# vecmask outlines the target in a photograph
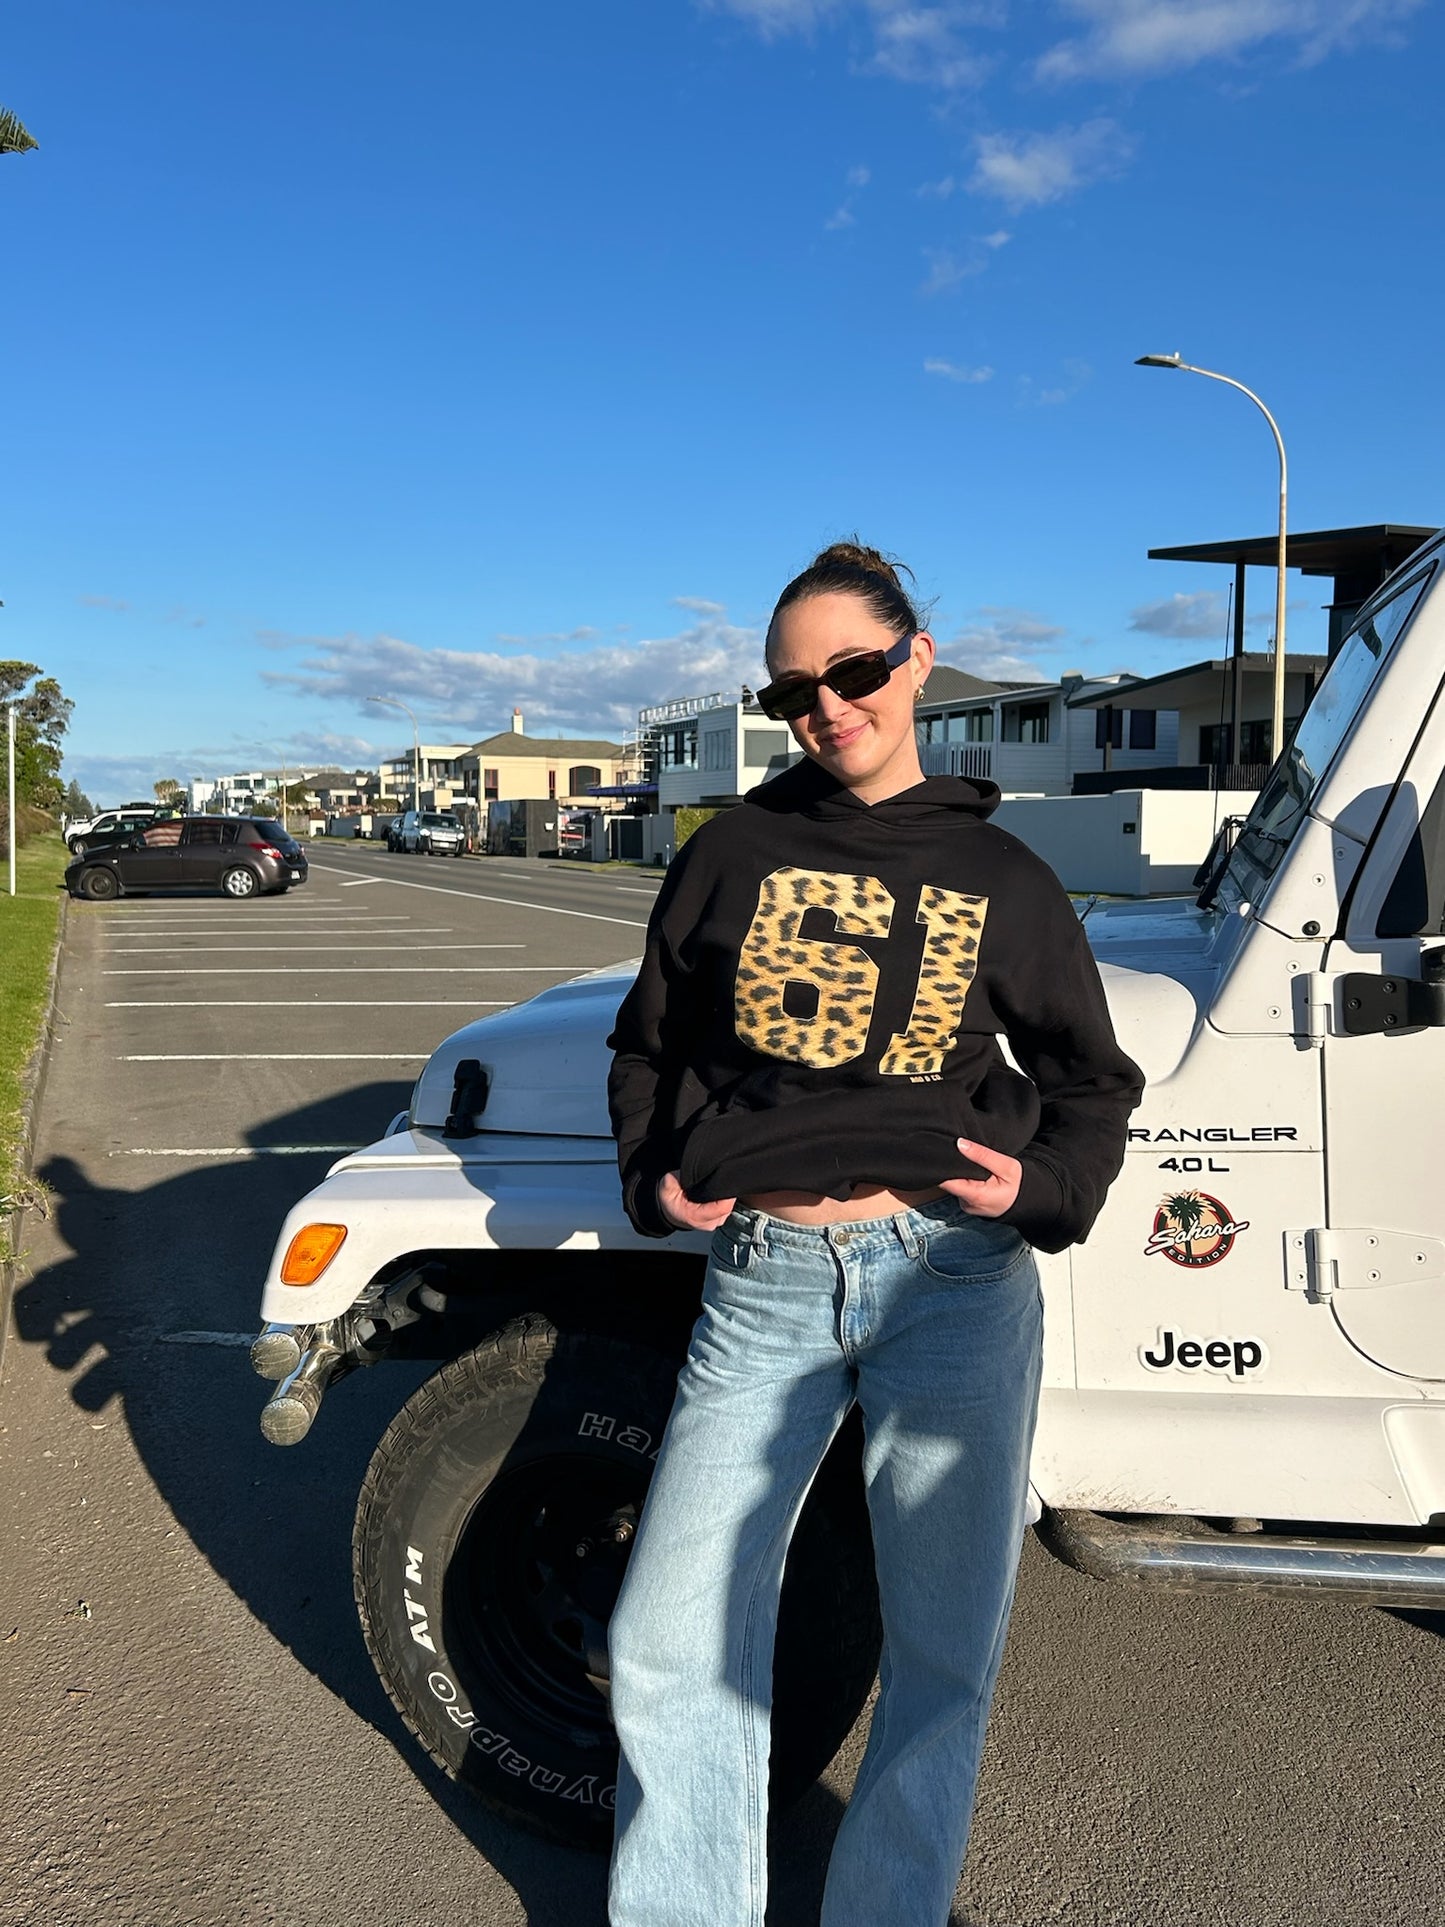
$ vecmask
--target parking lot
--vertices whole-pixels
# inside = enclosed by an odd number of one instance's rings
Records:
[[[0,1406],[8,1742],[0,1779],[8,1825],[0,1857],[0,1922],[140,1927],[251,1927],[289,1918],[368,1927],[602,1927],[604,1867],[495,1823],[433,1773],[383,1697],[363,1650],[349,1593],[350,1511],[369,1453],[420,1369],[386,1365],[339,1386],[304,1445],[283,1453],[261,1442],[256,1419],[267,1390],[246,1366],[260,1279],[283,1213],[341,1151],[384,1130],[433,1044],[458,1025],[580,971],[637,954],[657,877],[557,863],[427,860],[355,844],[314,845],[311,883],[281,899],[153,898],[69,906],[54,1050],[41,1113],[37,1165],[55,1200],[49,1222],[32,1224]],[[971,1927],[1168,1927],[1205,1920],[1233,1927],[1415,1927],[1439,1916],[1438,1817],[1445,1767],[1440,1717],[1445,1658],[1440,1618],[1264,1600],[1160,1597],[1096,1587],[1029,1548],[985,1769],[975,1841],[955,1918]],[[856,1768],[861,1728],[817,1789],[776,1827],[774,1927],[812,1927],[829,1839]]]

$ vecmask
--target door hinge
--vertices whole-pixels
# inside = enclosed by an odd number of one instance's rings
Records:
[[[1325,1302],[1339,1290],[1388,1288],[1419,1281],[1445,1279],[1445,1241],[1431,1237],[1374,1229],[1321,1227],[1285,1232],[1286,1289],[1303,1291],[1312,1299]]]

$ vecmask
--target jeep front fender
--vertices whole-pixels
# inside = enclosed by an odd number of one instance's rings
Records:
[[[404,1129],[336,1163],[324,1181],[287,1213],[262,1290],[261,1317],[266,1323],[317,1324],[334,1318],[349,1308],[384,1267],[411,1252],[497,1249],[547,1251],[613,1249],[707,1251],[707,1234],[682,1232],[667,1241],[642,1240],[622,1211],[615,1153],[610,1141],[493,1134],[452,1141],[433,1133]],[[312,1284],[298,1287],[281,1282],[281,1265],[295,1235],[314,1223],[342,1226],[346,1235],[335,1255]]]

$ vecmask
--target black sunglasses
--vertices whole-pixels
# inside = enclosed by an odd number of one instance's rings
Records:
[[[909,659],[915,635],[910,633],[887,651],[873,650],[844,658],[817,677],[794,676],[772,682],[757,692],[756,700],[765,715],[774,720],[792,721],[811,713],[816,706],[821,685],[827,687],[848,702],[880,690],[894,671]]]

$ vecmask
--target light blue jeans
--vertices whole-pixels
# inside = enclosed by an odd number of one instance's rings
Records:
[[[1033,1256],[1017,1233],[944,1199],[889,1217],[811,1229],[739,1209],[716,1234],[696,1327],[610,1633],[612,1710],[622,1746],[610,1895],[611,1927],[764,1927],[771,1662],[785,1552],[809,1487],[833,1436],[855,1400],[865,1419],[864,1467],[884,1626],[881,1687],[866,1753],[831,1856],[821,1927],[945,1927],[964,1855],[984,1730],[1002,1650],[1020,1550],[1040,1371],[1042,1310]]]

